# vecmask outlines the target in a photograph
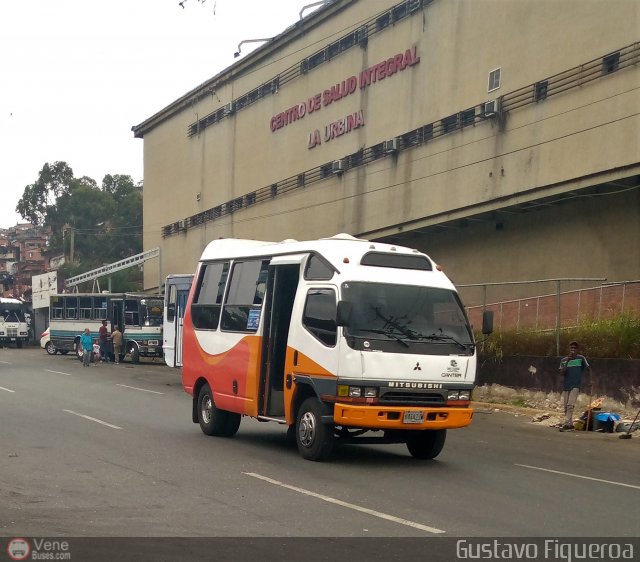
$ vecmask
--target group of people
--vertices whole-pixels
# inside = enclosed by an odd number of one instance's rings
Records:
[[[106,320],[102,320],[102,324],[99,329],[99,336],[98,343],[94,343],[89,328],[85,328],[84,333],[79,337],[83,352],[83,365],[88,367],[91,363],[92,353],[95,365],[101,362],[110,362],[109,337],[110,335],[113,348],[114,363],[119,365],[119,360],[122,352],[123,336],[117,325],[115,325],[111,334],[109,334]]]

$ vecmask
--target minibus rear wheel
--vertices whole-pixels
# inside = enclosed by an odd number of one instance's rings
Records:
[[[321,461],[327,459],[333,450],[334,442],[334,426],[321,423],[322,410],[322,406],[318,399],[314,397],[309,397],[301,405],[298,413],[296,425],[296,440],[299,452],[304,459],[315,461]]]
[[[209,384],[204,384],[201,388],[198,395],[197,410],[198,422],[204,434],[211,436],[217,436],[230,437],[237,433],[241,419],[241,415],[216,408]]]
[[[429,460],[435,458],[442,451],[446,438],[446,429],[438,430],[424,430],[408,431],[406,445],[411,455],[415,458],[423,460]]]

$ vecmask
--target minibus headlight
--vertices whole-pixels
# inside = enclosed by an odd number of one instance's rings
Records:
[[[361,397],[362,395],[362,389],[359,387],[349,387],[349,397]]]
[[[457,390],[449,390],[447,396],[447,400],[458,400],[459,398],[459,391]]]
[[[466,390],[461,390],[459,393],[459,400],[469,401],[470,399],[470,391]]]
[[[377,395],[377,388],[375,387],[366,387],[365,390],[364,396],[368,398],[376,397]]]

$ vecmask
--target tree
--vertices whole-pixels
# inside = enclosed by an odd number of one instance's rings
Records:
[[[43,225],[50,206],[55,205],[55,200],[67,191],[73,179],[73,170],[64,162],[56,162],[51,165],[46,162],[40,172],[38,180],[33,184],[26,186],[22,197],[16,207],[16,211],[24,218],[35,225]]]
[[[101,187],[90,177],[75,178],[72,170],[64,161],[44,165],[36,182],[26,187],[16,209],[21,216],[35,224],[47,226],[52,231],[48,247],[69,257],[72,238],[74,263],[68,263],[61,270],[61,275],[72,276],[127,257],[142,251],[142,189],[127,175],[105,175]],[[122,284],[129,284],[132,278],[141,277],[137,270],[122,276]]]

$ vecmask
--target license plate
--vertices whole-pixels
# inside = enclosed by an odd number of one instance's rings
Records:
[[[158,344],[158,340],[148,340],[148,345],[151,346],[157,346]]]
[[[403,423],[408,424],[416,424],[423,423],[424,419],[424,411],[408,411],[404,412]]]

